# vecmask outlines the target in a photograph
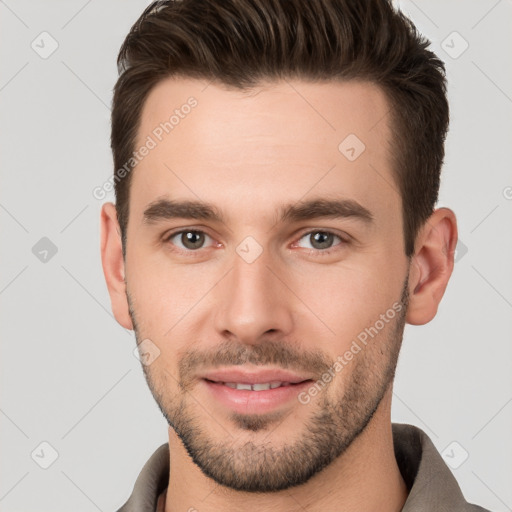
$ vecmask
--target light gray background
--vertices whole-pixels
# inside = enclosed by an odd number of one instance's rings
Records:
[[[113,511],[125,502],[145,461],[167,437],[166,424],[146,386],[139,361],[134,357],[135,337],[114,321],[99,258],[99,215],[101,204],[91,193],[113,173],[109,145],[111,92],[117,76],[115,58],[126,33],[148,1],[52,1],[0,0],[1,73],[0,82],[1,161],[0,217],[4,238],[1,248],[0,299],[2,336],[0,429],[1,435],[0,511]],[[451,123],[439,205],[453,208],[458,217],[461,242],[454,273],[436,318],[424,327],[407,326],[395,388],[393,421],[412,423],[424,429],[451,465],[457,466],[468,452],[469,456],[454,472],[468,500],[497,511],[512,510],[512,350],[511,346],[512,280],[512,184],[510,147],[512,142],[512,93],[511,50],[512,3],[508,0],[456,1],[402,1],[401,5],[448,66]],[[31,250],[45,236],[59,249],[43,263]],[[52,43],[43,30],[59,43],[56,51],[45,60],[30,45],[49,51]],[[48,442],[59,456],[47,470],[38,465],[50,461],[51,448],[40,443]],[[459,57],[465,41],[470,45]]]

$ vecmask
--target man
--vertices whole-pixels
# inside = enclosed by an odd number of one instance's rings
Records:
[[[443,66],[410,22],[385,0],[264,1],[260,0],[186,1],[151,4],[128,34],[118,58],[120,76],[115,88],[112,116],[112,145],[115,167],[116,203],[102,206],[102,263],[115,317],[124,328],[134,329],[147,383],[169,426],[169,442],[159,448],[144,467],[122,511],[368,511],[484,510],[465,501],[457,484],[427,435],[416,427],[390,423],[392,386],[405,323],[420,325],[433,320],[453,269],[457,232],[455,215],[449,208],[436,208],[448,116]]]

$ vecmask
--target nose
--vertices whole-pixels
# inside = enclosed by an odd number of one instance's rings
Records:
[[[264,251],[258,258],[250,263],[246,261],[235,252],[232,269],[216,287],[216,327],[219,333],[224,337],[232,336],[242,343],[249,344],[258,343],[262,336],[272,334],[277,337],[289,335],[293,327],[292,304],[294,295],[287,287],[283,270],[277,265],[272,265],[271,257]]]

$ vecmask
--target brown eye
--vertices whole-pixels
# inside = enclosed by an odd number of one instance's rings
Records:
[[[174,233],[166,239],[181,249],[188,250],[194,250],[201,249],[205,242],[206,238],[211,238],[204,233],[200,231],[190,230],[186,230]]]

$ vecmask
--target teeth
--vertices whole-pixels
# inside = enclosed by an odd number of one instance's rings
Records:
[[[271,388],[271,384],[269,383],[258,383],[251,386],[254,391],[267,390]]]
[[[233,389],[244,390],[262,391],[263,390],[274,389],[278,387],[283,386],[290,385],[286,382],[272,382],[270,383],[259,383],[251,385],[252,384],[236,383],[222,383],[225,385]]]
[[[251,390],[251,385],[249,384],[240,384],[236,383],[235,386],[236,389],[243,390]]]

